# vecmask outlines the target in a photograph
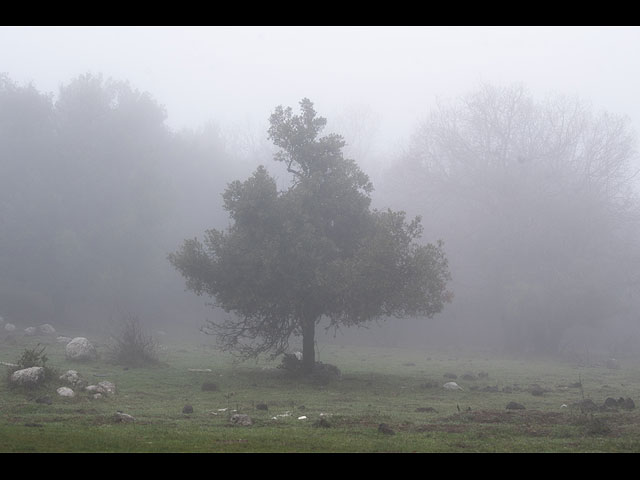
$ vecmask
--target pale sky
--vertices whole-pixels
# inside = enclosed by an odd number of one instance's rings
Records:
[[[148,92],[167,109],[170,127],[198,127],[210,119],[222,124],[265,124],[276,104],[295,106],[302,97],[311,98],[320,114],[330,119],[349,107],[366,105],[380,118],[380,140],[391,144],[409,135],[420,118],[425,117],[437,98],[453,98],[474,90],[482,82],[501,84],[521,82],[536,95],[556,93],[581,96],[596,108],[630,116],[636,129],[640,131],[640,27],[363,27],[0,27],[0,70],[18,83],[31,82],[41,91],[56,93],[58,86],[85,72],[99,73],[118,80],[129,80],[134,87]]]

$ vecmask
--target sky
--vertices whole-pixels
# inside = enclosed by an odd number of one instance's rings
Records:
[[[19,83],[31,82],[41,91],[52,93],[75,77],[88,71],[118,80],[128,80],[137,89],[148,92],[167,109],[167,122],[173,129],[196,128],[211,120],[224,125],[247,125],[254,128],[264,125],[276,105],[295,106],[303,96],[312,99],[319,114],[329,119],[350,108],[371,110],[378,120],[377,142],[392,147],[403,142],[439,99],[450,100],[474,90],[482,82],[503,85],[522,83],[536,96],[559,93],[578,96],[591,103],[595,109],[629,116],[636,130],[640,130],[640,107],[637,96],[640,83],[640,27],[341,27],[236,27],[0,27],[0,70]]]

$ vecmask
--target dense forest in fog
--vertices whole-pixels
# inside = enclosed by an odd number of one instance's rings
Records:
[[[396,344],[489,347],[508,351],[569,354],[598,349],[612,354],[637,352],[640,338],[640,255],[636,144],[634,128],[623,117],[594,111],[582,100],[562,97],[534,99],[523,86],[497,87],[484,85],[465,97],[424,112],[425,122],[416,126],[411,139],[380,167],[371,161],[367,142],[374,142],[374,119],[362,112],[351,112],[351,122],[328,119],[328,129],[345,136],[348,154],[372,177],[375,189],[372,195],[375,207],[400,209],[422,217],[425,243],[442,239],[451,266],[453,301],[434,319],[389,320],[370,330],[353,329],[336,333],[338,340]],[[273,150],[263,132],[226,131],[212,123],[195,130],[172,131],[166,124],[168,114],[158,100],[127,83],[86,74],[69,81],[53,95],[14,82],[8,75],[0,76],[0,316],[26,326],[44,323],[100,328],[126,315],[138,315],[148,327],[197,330],[205,320],[222,314],[205,306],[205,300],[184,291],[184,282],[166,259],[184,239],[201,236],[206,229],[227,227],[221,196],[228,183],[248,177],[260,163],[278,178],[284,178],[283,167],[272,161]]]

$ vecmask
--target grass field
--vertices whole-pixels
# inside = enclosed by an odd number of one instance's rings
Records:
[[[58,396],[55,391],[62,381],[31,391],[8,387],[4,365],[0,370],[0,452],[614,452],[640,452],[640,413],[638,409],[585,409],[583,400],[590,399],[600,407],[608,397],[640,400],[640,361],[623,358],[620,369],[610,369],[601,364],[584,365],[538,359],[521,360],[484,354],[319,345],[319,360],[339,366],[343,378],[326,383],[296,380],[277,367],[278,361],[237,362],[204,341],[192,345],[164,340],[160,353],[161,365],[145,368],[124,368],[100,360],[77,364],[64,359],[64,345],[49,339],[17,336],[14,344],[0,343],[0,362],[15,362],[22,352],[40,342],[47,345],[48,364],[62,373],[72,368],[92,384],[106,379],[116,384],[117,394],[96,400],[83,392],[69,399]],[[250,427],[230,423],[235,412],[249,415],[254,422]],[[462,391],[450,391],[443,388],[448,373],[455,374]],[[113,419],[117,410],[134,416],[135,423],[119,423]],[[505,409],[509,401],[525,405],[524,411]],[[51,396],[51,405],[35,402],[44,395]],[[215,383],[216,391],[202,390],[203,383]],[[378,429],[383,422],[394,433],[384,433]],[[193,406],[193,413],[182,413],[186,404]],[[104,344],[97,343],[99,352],[104,354]],[[476,379],[463,379],[464,374],[472,374]]]

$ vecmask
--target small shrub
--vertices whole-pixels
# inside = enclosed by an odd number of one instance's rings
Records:
[[[7,376],[7,380],[11,384],[9,380],[13,373],[19,370],[34,367],[43,367],[45,376],[42,382],[44,384],[57,377],[58,373],[55,369],[47,365],[48,358],[45,353],[46,346],[41,346],[39,342],[34,348],[30,349],[26,348],[15,362],[17,366],[10,369]]]
[[[158,363],[157,352],[157,344],[153,338],[144,334],[138,318],[131,316],[123,319],[121,330],[113,339],[113,343],[109,348],[109,358],[111,362],[129,367],[139,367]]]

